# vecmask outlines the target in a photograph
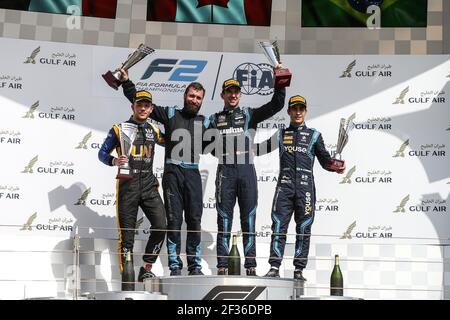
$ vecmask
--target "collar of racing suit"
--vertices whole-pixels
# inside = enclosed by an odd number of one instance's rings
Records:
[[[304,121],[304,123],[300,125],[296,125],[290,124],[290,126],[285,130],[290,131],[295,131],[302,130],[306,128],[306,124]]]
[[[239,105],[233,108],[225,106],[224,105],[223,111],[228,112],[226,113],[231,113],[241,110],[240,106]]]
[[[127,122],[135,124],[139,127],[137,128],[142,128],[144,129],[149,127],[149,124],[146,120],[144,123],[140,123],[136,122],[133,118],[133,116],[131,116],[129,120]]]

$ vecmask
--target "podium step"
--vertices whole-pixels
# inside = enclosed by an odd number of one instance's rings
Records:
[[[145,279],[144,284],[145,290],[149,292],[158,292],[168,296],[168,300],[295,300],[304,294],[304,283],[293,279],[281,278],[275,278],[240,276],[169,276]]]

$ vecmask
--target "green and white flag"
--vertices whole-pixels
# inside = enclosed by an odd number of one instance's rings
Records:
[[[366,21],[373,13],[366,13],[366,9],[371,5],[378,5],[381,10],[381,27],[427,27],[427,0],[302,0],[302,27],[367,27]]]

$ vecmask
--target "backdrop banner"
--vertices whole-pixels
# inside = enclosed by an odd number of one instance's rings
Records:
[[[311,239],[312,255],[321,255],[323,246],[330,248],[325,255],[331,260],[336,250],[353,246],[389,248],[399,246],[410,249],[448,243],[450,222],[448,193],[450,180],[449,151],[450,116],[449,55],[417,56],[335,56],[283,55],[283,62],[293,74],[291,85],[287,90],[287,98],[300,93],[308,102],[307,125],[321,132],[329,152],[336,148],[340,118],[350,119],[354,127],[342,155],[348,169],[341,176],[324,170],[315,162],[316,212]],[[48,245],[64,241],[66,248],[76,233],[88,242],[105,241],[111,244],[111,252],[116,252],[115,241],[117,237],[115,179],[117,168],[103,165],[97,158],[97,153],[111,126],[128,119],[131,114],[130,104],[120,91],[112,90],[100,76],[127,57],[135,49],[102,47],[1,38],[0,81],[0,151],[2,155],[0,170],[0,216],[1,234],[15,241],[2,241],[1,250],[31,250],[43,237]],[[184,90],[191,81],[201,82],[206,87],[206,95],[200,113],[209,115],[222,109],[221,85],[224,80],[233,77],[242,83],[241,107],[256,108],[269,101],[273,92],[272,70],[263,54],[250,54],[157,50],[130,70],[130,77],[139,88],[150,90],[157,105],[182,107]],[[257,245],[261,276],[268,265],[272,202],[279,171],[279,153],[275,151],[255,159],[259,197],[256,217]],[[201,157],[200,167],[203,183],[203,212],[202,224],[206,269],[215,274],[215,241],[217,229],[217,213],[215,207],[215,182],[217,159],[208,154]],[[281,112],[259,125],[255,141],[262,141],[290,123],[286,105]],[[163,173],[164,147],[156,146],[154,172],[160,181]],[[137,227],[136,240],[148,238],[149,222],[145,218]],[[232,231],[240,231],[239,208],[236,204]],[[289,228],[288,243],[295,242],[295,223],[292,219]],[[0,273],[16,278],[14,271],[1,264]],[[40,264],[55,264],[50,255],[40,259]],[[444,266],[440,266],[438,289],[443,285]],[[167,257],[162,256],[159,263],[166,271]],[[64,265],[72,263],[69,246]],[[386,256],[383,248],[374,255],[381,259]],[[285,259],[286,268],[292,268],[292,260]],[[312,271],[319,266],[313,261],[308,267]],[[363,259],[367,252],[361,249],[358,254]],[[360,277],[360,285],[364,285],[364,277]],[[437,260],[445,253],[439,251]]]

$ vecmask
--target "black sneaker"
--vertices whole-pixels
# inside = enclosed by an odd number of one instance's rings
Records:
[[[141,267],[139,272],[138,279],[139,282],[143,282],[146,279],[156,277],[156,276],[149,268],[148,270],[143,267]]]
[[[307,279],[303,277],[302,272],[304,270],[300,269],[296,269],[294,272],[294,279],[297,280],[303,281],[307,281]]]
[[[246,275],[249,276],[256,276],[256,268],[254,267],[249,267],[251,268],[247,268],[246,271]]]
[[[190,270],[188,274],[189,276],[196,275],[204,275],[200,268],[196,268],[191,270]]]
[[[265,277],[278,278],[280,277],[279,272],[279,270],[274,268],[271,268],[267,273],[265,276]]]
[[[228,269],[223,267],[219,268],[217,270],[217,275],[227,275],[228,271]]]
[[[181,276],[181,269],[177,268],[176,269],[172,269],[170,273],[170,276]]]

